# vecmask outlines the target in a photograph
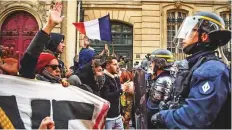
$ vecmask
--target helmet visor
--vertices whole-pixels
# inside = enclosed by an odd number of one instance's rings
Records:
[[[201,28],[201,30],[207,33],[211,33],[210,32],[215,30],[219,30],[220,28],[217,24],[211,21],[213,19],[206,18],[208,17],[198,16],[188,16],[183,22],[178,31],[175,37],[173,42],[177,45],[178,48],[182,48],[183,47],[182,44],[184,40],[191,40],[197,34],[199,34],[196,32],[199,32],[199,28]]]
[[[196,34],[201,23],[200,23],[201,21],[199,16],[189,16],[187,17],[186,17],[179,29],[173,40],[174,44],[176,44],[178,48],[182,48],[182,44],[183,40],[185,40],[192,39]]]

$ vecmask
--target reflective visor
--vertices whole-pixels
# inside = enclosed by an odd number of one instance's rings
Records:
[[[184,40],[191,40],[197,33],[199,29],[199,26],[205,32],[209,33],[213,31],[218,30],[222,28],[223,28],[221,24],[216,21],[210,18],[202,16],[188,16],[183,22],[174,38],[173,42],[177,45],[178,48],[182,48],[182,44]]]
[[[173,42],[178,46],[176,47],[182,48],[181,42],[182,44],[183,40],[191,39],[195,36],[196,32],[201,24],[201,20],[202,21],[200,16],[190,16],[186,17],[179,29],[177,33],[174,38]]]

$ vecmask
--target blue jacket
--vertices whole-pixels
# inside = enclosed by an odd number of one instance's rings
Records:
[[[82,48],[79,54],[79,67],[77,68],[80,68],[86,64],[92,61],[93,56],[95,55],[95,51],[91,49],[87,48]]]
[[[205,62],[193,72],[190,84],[190,91],[188,96],[185,100],[185,104],[180,107],[179,109],[175,109],[160,111],[161,117],[163,121],[167,128],[179,128],[183,129],[192,128],[210,128],[213,124],[219,114],[222,107],[223,107],[230,92],[231,87],[229,75],[229,70],[226,65],[219,61],[215,60],[210,60]],[[189,62],[193,64],[197,62],[202,55],[200,54],[195,55],[188,59]],[[212,55],[212,53],[204,53],[204,56]]]

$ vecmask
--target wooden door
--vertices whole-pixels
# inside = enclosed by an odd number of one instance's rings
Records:
[[[16,11],[8,16],[3,23],[1,27],[0,40],[0,44],[6,47],[8,47],[15,50],[14,51],[15,53],[19,59],[21,58],[28,46],[38,30],[40,29],[36,20],[30,13],[23,11]]]

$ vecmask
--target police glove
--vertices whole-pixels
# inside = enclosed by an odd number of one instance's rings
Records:
[[[152,124],[155,126],[164,126],[163,121],[161,117],[161,115],[158,111],[158,113],[154,114],[151,119]]]

